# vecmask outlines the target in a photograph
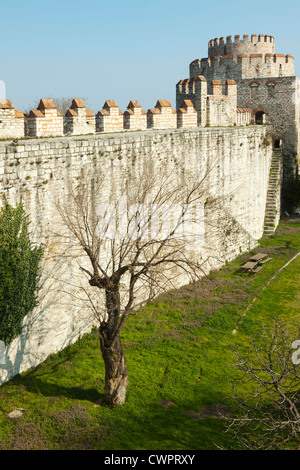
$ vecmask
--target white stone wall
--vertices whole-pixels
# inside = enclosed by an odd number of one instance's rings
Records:
[[[25,133],[24,117],[23,113],[20,112],[13,109],[0,109],[0,139],[7,139],[11,138],[16,139],[24,137]]]
[[[97,113],[96,118],[96,132],[113,132],[119,130],[123,130],[123,114],[120,109],[113,100],[107,100],[104,105],[102,109]]]
[[[177,114],[177,126],[178,128],[182,128],[197,127],[197,113],[195,109],[191,100],[184,100],[180,108],[178,109]]]
[[[60,112],[55,108],[53,109],[47,109],[39,111],[39,116],[33,116],[31,115],[26,118],[27,122],[27,135],[30,136],[40,137],[53,136],[59,136],[63,135],[64,129],[63,122],[63,118]]]
[[[93,134],[96,132],[96,120],[95,116],[90,110],[88,113],[86,108],[79,108],[75,110],[74,115],[68,115],[64,116],[64,134],[78,135]]]
[[[222,198],[222,205],[216,213],[206,213],[206,224],[205,245],[196,252],[198,259],[212,253],[216,258],[206,265],[207,270],[217,267],[238,255],[241,251],[250,249],[262,235],[272,148],[262,144],[266,131],[264,126],[243,128],[205,128],[166,130],[155,130],[80,137],[69,137],[28,140],[18,145],[0,143],[0,192],[6,195],[11,203],[15,204],[21,196],[32,221],[32,236],[34,240],[45,243],[46,247],[42,270],[43,284],[40,294],[40,305],[25,319],[23,334],[8,347],[6,364],[0,370],[0,384],[14,375],[37,365],[46,359],[49,354],[57,352],[90,330],[95,321],[86,304],[77,300],[82,294],[80,286],[89,287],[79,268],[76,252],[68,249],[61,242],[61,236],[65,233],[55,205],[68,191],[68,177],[75,183],[83,167],[87,167],[96,175],[101,171],[108,177],[111,184],[120,182],[129,167],[136,172],[142,165],[151,160],[159,172],[164,165],[175,178],[181,178],[184,184],[186,171],[190,170],[195,174],[207,167],[209,162],[213,163],[213,169],[206,181],[208,194]],[[217,212],[219,219],[210,225]],[[111,187],[104,185],[103,191],[109,191]]]
[[[148,110],[147,115],[147,127],[153,129],[158,129],[177,128],[177,118],[176,111],[172,107],[169,101],[165,100],[158,100],[155,107]]]
[[[142,109],[140,108],[134,107],[126,110],[123,115],[123,128],[129,130],[142,130],[147,129],[147,116],[146,112]]]

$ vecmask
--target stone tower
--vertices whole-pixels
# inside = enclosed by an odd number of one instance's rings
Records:
[[[270,136],[273,140],[275,145],[282,143],[284,157],[285,175],[298,172],[299,141],[300,99],[300,80],[295,76],[294,65],[294,58],[290,55],[275,53],[275,39],[272,35],[253,34],[241,37],[238,35],[218,38],[210,40],[208,44],[208,57],[194,60],[189,67],[189,78],[178,82],[176,86],[176,105],[178,109],[184,99],[190,99],[199,115],[199,103],[201,103],[203,115],[203,97],[199,96],[199,87],[197,83],[200,77],[207,82],[207,93],[212,94],[213,84],[217,82],[222,83],[223,96],[225,94],[228,81],[234,81],[237,85],[237,109],[250,109],[252,114],[252,123],[257,125],[264,124],[270,125]],[[197,121],[207,123],[203,118]],[[209,96],[204,97],[208,101]]]
[[[208,81],[215,80],[222,80],[223,85],[227,79],[232,79],[237,82],[242,79],[252,78],[294,76],[294,59],[291,55],[275,54],[275,40],[273,36],[263,35],[252,35],[250,41],[248,35],[244,35],[242,41],[239,36],[235,36],[233,41],[232,36],[228,36],[226,40],[222,38],[210,40],[208,46],[208,58],[194,60],[190,65],[190,79],[202,74]]]

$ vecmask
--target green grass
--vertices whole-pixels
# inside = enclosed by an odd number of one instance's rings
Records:
[[[263,250],[273,258],[256,276],[236,274],[236,270],[250,255],[244,254],[200,282],[166,294],[144,308],[140,314],[130,318],[122,334],[122,339],[127,359],[130,379],[126,404],[113,408],[101,405],[104,388],[104,365],[100,353],[97,332],[92,332],[57,354],[51,356],[36,368],[23,373],[0,387],[0,449],[71,449],[134,450],[204,450],[235,446],[232,435],[225,433],[226,424],[223,420],[211,417],[196,420],[184,412],[189,411],[197,412],[207,405],[220,404],[231,406],[232,382],[236,382],[237,372],[231,365],[233,359],[232,348],[236,346],[247,353],[250,339],[260,331],[261,322],[268,327],[272,325],[276,316],[287,322],[299,322],[300,256],[267,285],[269,279],[300,250],[300,223],[282,223],[274,236],[262,239],[258,248],[250,254]],[[23,417],[18,420],[7,419],[7,414],[17,408],[25,409]],[[160,404],[160,400],[170,400],[172,406],[165,408]],[[250,386],[245,392],[251,394]],[[235,328],[238,334],[231,334]]]

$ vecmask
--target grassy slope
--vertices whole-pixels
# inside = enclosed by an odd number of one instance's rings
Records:
[[[245,254],[194,286],[189,285],[167,294],[145,308],[141,314],[129,320],[123,333],[123,342],[126,352],[130,378],[127,403],[123,406],[112,409],[100,405],[104,386],[104,368],[99,349],[97,333],[93,332],[59,353],[48,358],[43,364],[15,378],[0,388],[0,449],[121,449],[174,450],[215,449],[215,444],[226,447],[232,444],[230,435],[224,433],[225,425],[222,420],[213,418],[196,420],[183,412],[192,410],[196,412],[205,406],[218,403],[230,405],[231,381],[235,380],[236,370],[230,366],[233,359],[231,349],[234,344],[247,351],[249,338],[259,331],[260,321],[271,326],[276,314],[286,321],[299,321],[300,256],[273,280],[266,289],[262,290],[268,279],[296,253],[300,250],[300,224],[290,223],[280,226],[275,236],[261,240],[261,246],[255,250],[269,252],[273,260],[266,264],[262,271],[254,276],[235,274],[236,269],[249,257]],[[18,420],[7,419],[7,414],[15,408],[25,408],[24,416]],[[166,409],[159,403],[163,399],[174,403]],[[245,311],[255,296],[258,296],[252,307]],[[232,329],[237,329],[238,333],[233,336]]]

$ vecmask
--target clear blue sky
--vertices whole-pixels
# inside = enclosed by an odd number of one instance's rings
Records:
[[[256,2],[237,0],[215,0],[211,1],[189,0],[109,0],[53,0],[48,2],[41,0],[15,0],[11,2],[1,2],[1,67],[0,80],[5,80],[7,98],[11,99],[17,109],[24,109],[33,104],[40,98],[61,97],[84,97],[90,108],[96,112],[101,109],[106,99],[114,99],[124,112],[130,99],[138,99],[145,110],[155,105],[157,99],[169,99],[175,108],[175,85],[181,79],[188,77],[190,61],[207,56],[207,44],[211,38],[239,34],[269,34],[275,36],[276,53],[292,54],[296,61],[296,75],[300,76],[300,32],[299,28],[300,8],[299,0],[271,0]]]

